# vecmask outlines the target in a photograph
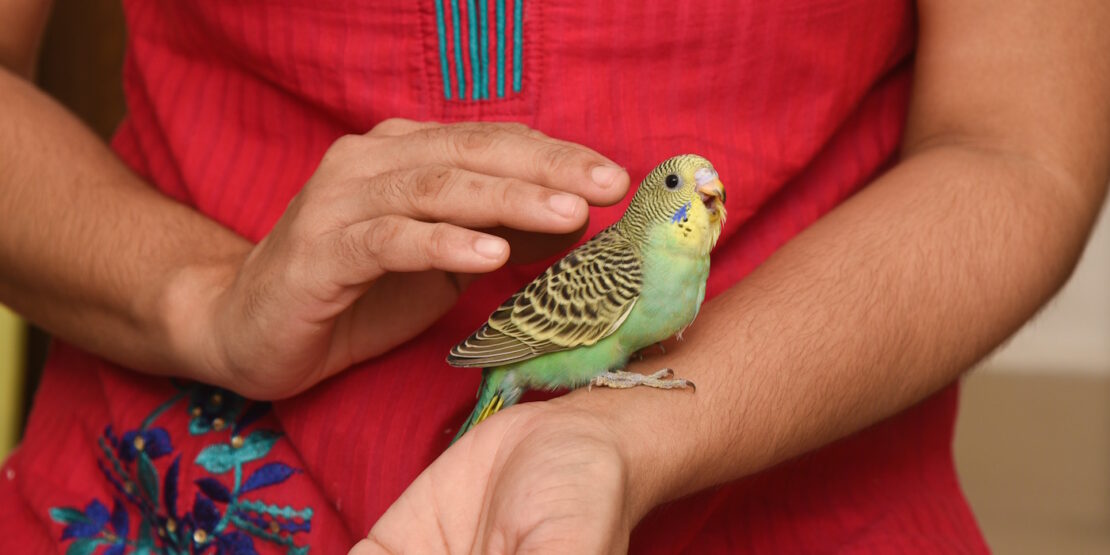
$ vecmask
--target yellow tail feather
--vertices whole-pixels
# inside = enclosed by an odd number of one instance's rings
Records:
[[[504,401],[500,394],[495,394],[481,411],[471,425],[471,427],[480,423],[490,416],[498,412],[502,407]]]

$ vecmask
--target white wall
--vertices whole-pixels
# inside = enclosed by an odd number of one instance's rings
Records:
[[[990,372],[1074,373],[1091,374],[1110,377],[1110,200],[1103,208],[1101,216],[1075,274],[1059,295],[1006,345],[982,365]]]

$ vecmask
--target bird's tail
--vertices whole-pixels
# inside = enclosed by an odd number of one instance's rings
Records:
[[[483,378],[478,393],[476,406],[451,443],[456,441],[472,428],[490,416],[505,408],[514,404],[519,396],[504,391],[503,387],[507,371],[502,369],[485,369],[483,373]]]

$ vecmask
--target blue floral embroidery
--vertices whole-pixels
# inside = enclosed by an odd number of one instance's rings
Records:
[[[309,546],[297,541],[311,530],[312,508],[295,509],[243,498],[245,494],[283,483],[299,471],[279,461],[266,462],[244,478],[243,465],[266,457],[281,434],[260,428],[245,434],[246,429],[270,409],[269,403],[251,402],[225,390],[200,385],[182,386],[179,393],[153,411],[138,428],[117,436],[109,425],[98,441],[100,451],[99,468],[116,492],[111,513],[100,499],[93,499],[84,508],[56,507],[50,510],[51,519],[64,525],[60,540],[70,542],[66,555],[89,555],[105,545],[102,555],[121,555],[125,552],[142,555],[159,554],[181,555],[205,553],[214,550],[215,555],[256,555],[256,539],[285,547],[288,555],[307,555]],[[154,425],[162,414],[184,399],[188,401],[190,435],[227,434],[227,442],[214,442],[203,449],[193,462],[212,475],[195,481],[198,490],[189,511],[178,513],[178,502],[181,455],[176,454],[161,477],[154,461],[175,454],[170,432]],[[138,526],[132,535],[131,514],[136,513]]]

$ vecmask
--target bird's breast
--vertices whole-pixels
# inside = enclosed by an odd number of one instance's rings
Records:
[[[670,221],[662,225],[656,227],[652,234],[651,241],[654,247],[680,257],[692,257],[699,258],[708,256],[714,244],[716,238],[711,229],[715,224],[711,222],[708,212],[700,202],[693,202],[688,204],[674,214]]]
[[[700,255],[692,236],[697,229],[688,234],[676,233],[674,229],[662,228],[654,231],[642,255],[643,287],[633,311],[621,328],[622,343],[632,352],[669,338],[688,325],[696,316],[703,298],[709,267],[709,254]]]

